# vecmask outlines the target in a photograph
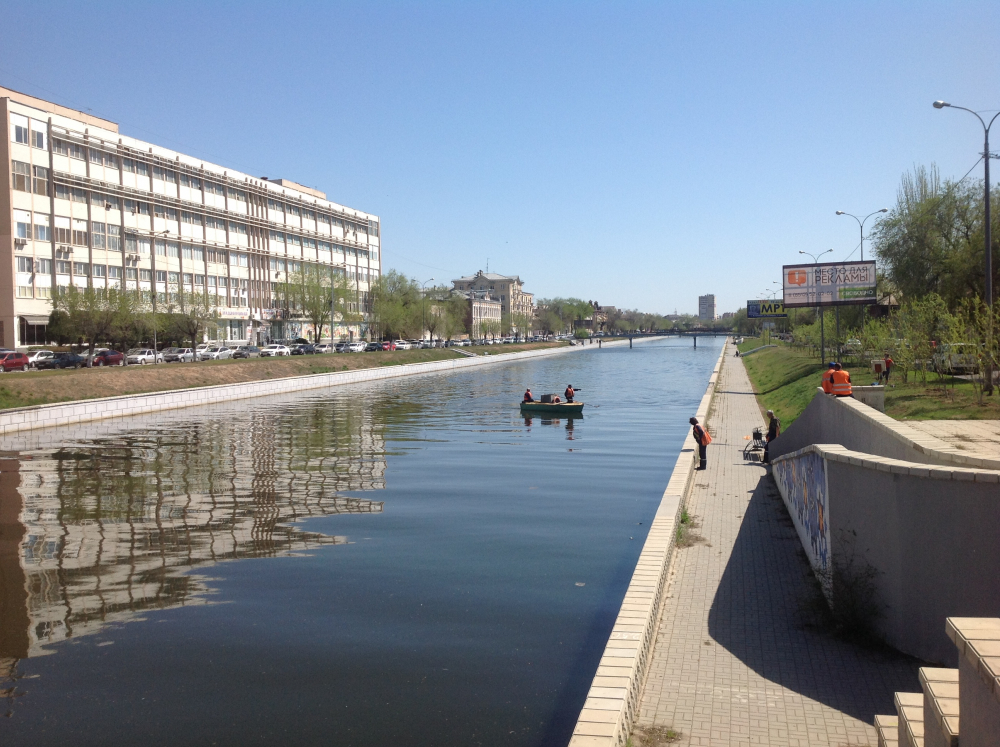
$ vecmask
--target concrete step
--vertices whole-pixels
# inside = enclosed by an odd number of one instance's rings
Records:
[[[951,669],[924,667],[918,671],[924,700],[924,747],[959,747],[959,669]]]
[[[996,747],[1000,742],[1000,618],[947,618],[946,631],[950,639],[955,643],[959,656],[959,666],[961,722],[962,731],[961,740],[963,747]]]
[[[895,704],[898,716],[898,747],[924,747],[923,697],[923,693],[910,693],[896,692],[894,698]]]
[[[878,747],[898,747],[898,716],[882,715],[875,715],[875,727],[878,738]]]

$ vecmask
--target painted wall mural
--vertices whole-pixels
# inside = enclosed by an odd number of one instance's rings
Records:
[[[811,452],[778,460],[773,464],[773,473],[783,499],[795,525],[801,541],[812,566],[818,571],[825,572],[829,570],[830,560],[830,550],[829,509],[825,461],[821,455]]]

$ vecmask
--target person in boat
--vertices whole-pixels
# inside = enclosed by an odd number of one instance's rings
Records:
[[[529,387],[524,394],[523,402],[530,403],[534,402],[533,396]]]
[[[568,384],[564,394],[567,403],[572,403],[574,400],[575,392],[571,384]]]

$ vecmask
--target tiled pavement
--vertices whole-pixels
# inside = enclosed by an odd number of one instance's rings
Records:
[[[708,450],[708,470],[697,473],[687,509],[700,520],[704,542],[676,552],[636,726],[666,726],[682,733],[681,745],[736,745],[807,746],[876,745],[874,715],[894,713],[893,691],[919,691],[915,661],[853,646],[809,625],[801,604],[812,596],[811,572],[776,489],[760,463],[743,462],[744,436],[764,424],[741,359],[726,357],[708,425],[714,439]]]

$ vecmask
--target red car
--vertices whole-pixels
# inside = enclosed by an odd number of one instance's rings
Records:
[[[392,351],[396,350],[396,346],[394,342],[390,341],[382,341],[382,351]]]
[[[103,350],[96,353],[93,360],[93,367],[118,365],[119,366],[124,366],[125,357],[123,353],[112,350]]]
[[[0,370],[7,372],[18,370],[23,371],[28,371],[30,363],[26,354],[14,352],[10,352],[2,355],[0,359]]]

